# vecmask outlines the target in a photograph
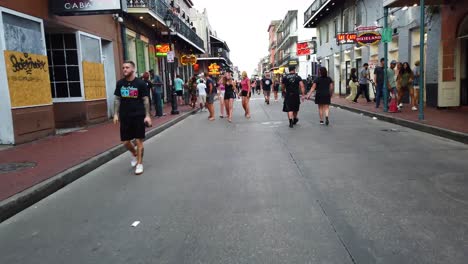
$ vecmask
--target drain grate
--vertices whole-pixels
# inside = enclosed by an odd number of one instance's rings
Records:
[[[33,162],[19,162],[17,163],[0,163],[0,174],[4,174],[5,173],[18,171],[29,168],[33,168],[36,167],[37,164]]]

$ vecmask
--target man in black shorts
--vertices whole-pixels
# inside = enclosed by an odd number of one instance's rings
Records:
[[[289,123],[289,127],[292,128],[299,121],[298,116],[299,109],[301,101],[301,96],[304,101],[305,89],[304,84],[301,77],[296,74],[296,70],[295,66],[289,66],[289,72],[282,80],[282,90],[285,96],[284,101],[283,112],[288,112]]]
[[[270,99],[271,89],[273,81],[272,81],[270,72],[266,72],[265,75],[265,76],[261,81],[261,88],[263,91],[265,99],[265,103],[269,105],[270,103]]]
[[[144,168],[142,162],[143,154],[144,150],[143,145],[143,141],[145,137],[145,126],[151,126],[152,124],[150,113],[149,94],[145,82],[141,79],[135,77],[135,63],[131,61],[126,61],[123,65],[123,74],[125,78],[118,81],[116,85],[114,105],[114,124],[120,123],[120,134],[122,143],[129,151],[132,155],[131,166],[135,167],[135,174],[139,175],[143,173]],[[136,146],[131,142],[134,138],[135,140]]]

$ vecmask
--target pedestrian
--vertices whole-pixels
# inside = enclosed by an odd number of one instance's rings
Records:
[[[136,78],[135,71],[135,63],[132,61],[125,61],[123,64],[123,72],[124,78],[117,82],[115,91],[114,108],[115,113],[113,118],[114,124],[120,123],[120,135],[122,143],[132,155],[131,166],[135,168],[135,174],[139,175],[143,173],[144,169],[142,161],[144,152],[143,141],[145,137],[145,126],[152,126],[152,121],[150,115],[149,95],[146,84],[143,80]],[[136,146],[131,142],[134,138]]]
[[[280,84],[278,80],[276,79],[275,79],[273,87],[274,99],[275,102],[278,102],[278,91],[279,93]]]
[[[153,81],[153,101],[155,106],[156,112],[155,118],[156,117],[158,118],[163,116],[164,115],[163,110],[163,104],[162,100],[163,86],[162,81],[160,76],[156,74],[154,74]]]
[[[412,99],[412,105],[413,103],[412,110],[414,111],[418,110],[417,106],[419,105],[419,92],[420,88],[419,84],[420,74],[420,61],[416,61],[415,64],[415,66],[413,70],[414,77],[413,82],[413,88],[409,92],[413,94]]]
[[[289,72],[282,80],[282,89],[285,94],[285,96],[283,108],[283,112],[286,112],[288,115],[289,123],[289,127],[291,128],[298,123],[299,119],[298,118],[298,113],[300,108],[301,98],[302,95],[302,102],[304,99],[305,91],[305,87],[301,77],[296,74],[296,70],[295,66],[289,66]]]
[[[215,80],[214,82],[211,75],[210,77],[207,72],[205,75],[206,77],[206,91],[207,95],[206,102],[206,106],[209,112],[209,118],[208,116],[209,121],[214,121],[215,119],[214,100],[217,93],[216,84]]]
[[[404,62],[402,65],[401,69],[399,72],[397,80],[397,86],[399,87],[398,92],[398,107],[400,111],[403,106],[402,99],[403,101],[403,96],[411,90],[412,90],[413,81],[414,77],[413,73],[408,62]],[[414,100],[414,94],[410,94],[412,103]]]
[[[255,95],[256,91],[256,89],[257,83],[255,78],[256,77],[252,78],[250,82],[251,90],[252,95]]]
[[[197,80],[196,75],[195,75],[191,77],[189,83],[189,91],[191,99],[190,101],[190,105],[192,108],[193,110],[196,106],[197,100]]]
[[[265,100],[265,102],[268,106],[270,104],[270,100],[271,88],[273,84],[270,72],[266,72],[265,75],[265,77],[261,80],[260,84],[264,94]]]
[[[242,71],[241,89],[242,105],[245,112],[245,117],[249,119],[251,117],[250,114],[250,108],[249,103],[251,95],[251,88],[252,90],[251,84],[246,71]]]
[[[201,112],[203,111],[205,106],[206,106],[206,95],[207,97],[206,88],[207,88],[205,83],[204,82],[204,81],[201,77],[198,81],[197,87],[198,95],[198,100]]]
[[[357,100],[361,94],[364,94],[366,99],[368,103],[372,101],[370,99],[369,97],[368,82],[370,75],[370,73],[368,67],[369,67],[368,63],[365,63],[359,74],[359,85],[358,92],[356,96],[353,101],[357,104]]]
[[[185,82],[183,86],[184,89],[183,92],[184,105],[189,105],[190,103],[190,88],[189,84],[190,80],[189,78],[188,81]]]
[[[388,69],[387,70],[387,87],[389,90],[393,99],[391,99],[396,101],[394,102],[398,102],[397,91],[397,85],[395,75],[395,70],[397,63],[395,60],[392,60],[390,64],[390,68]]]
[[[256,82],[255,85],[257,93],[257,95],[260,95],[261,91],[261,82],[259,78],[257,77],[255,81]]]
[[[177,75],[175,80],[174,81],[175,93],[176,91],[177,97],[177,101],[179,105],[182,105],[183,103],[183,90],[184,82],[180,77],[180,75]]]
[[[318,106],[320,120],[320,124],[323,125],[324,123],[323,119],[325,115],[325,123],[328,127],[329,123],[329,107],[331,103],[331,97],[333,96],[334,88],[334,84],[332,79],[328,75],[326,67],[321,67],[319,71],[320,75],[314,82],[312,87],[307,97],[308,100],[316,89],[315,102]]]
[[[385,59],[381,58],[379,66],[375,68],[374,73],[374,82],[376,85],[376,98],[375,102],[376,104],[375,108],[379,108],[381,99],[383,99],[384,85],[385,81],[384,80],[384,73]]]
[[[225,72],[222,78],[219,79],[218,84],[218,95],[220,107],[220,118],[224,118],[225,116],[225,107],[224,103],[225,87],[225,80],[227,72]]]
[[[236,91],[237,93],[235,83],[231,76],[231,72],[227,71],[223,79],[223,84],[225,88],[224,98],[223,98],[227,116],[229,122],[231,123],[232,121],[233,105],[235,97]]]
[[[145,83],[147,88],[147,92],[149,97],[150,107],[150,112],[151,110],[151,103],[152,105],[151,94],[153,89],[153,85],[151,80],[150,77],[150,73],[148,72],[144,72],[142,76],[142,79]]]
[[[347,100],[352,101],[353,101],[357,94],[358,86],[359,84],[357,74],[357,70],[356,68],[352,68],[351,70],[349,82],[348,84],[350,88],[350,93],[348,97],[346,97]]]

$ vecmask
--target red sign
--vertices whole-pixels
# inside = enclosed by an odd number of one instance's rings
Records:
[[[302,56],[311,55],[311,50],[308,42],[300,42],[302,43],[297,43],[297,56]]]
[[[355,43],[357,38],[357,34],[355,33],[339,33],[341,34],[337,34],[336,38],[337,40],[337,44],[353,44]]]
[[[356,27],[355,30],[358,31],[374,31],[380,28],[383,28],[380,26],[358,26],[360,27]]]
[[[156,55],[159,56],[167,56],[167,54],[170,50],[170,45],[168,44],[158,44],[160,45],[156,45]]]
[[[382,37],[380,33],[376,32],[366,32],[359,34],[356,40],[360,45],[373,44],[375,44],[381,41]]]

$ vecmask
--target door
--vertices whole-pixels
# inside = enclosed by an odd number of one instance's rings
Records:
[[[345,68],[345,85],[344,85],[346,88],[346,94],[349,94],[350,92],[350,90],[348,86],[350,75],[351,67],[351,63],[350,61],[346,61]]]
[[[461,66],[460,64],[461,72],[461,78],[460,97],[461,99],[460,104],[464,106],[468,105],[468,38],[464,38],[461,42]]]
[[[106,91],[107,99],[108,113],[108,117],[112,117],[114,112],[113,109],[114,92],[117,78],[116,74],[116,70],[114,57],[113,44],[111,41],[101,40],[102,48],[102,60],[104,64],[105,77],[106,83]]]

